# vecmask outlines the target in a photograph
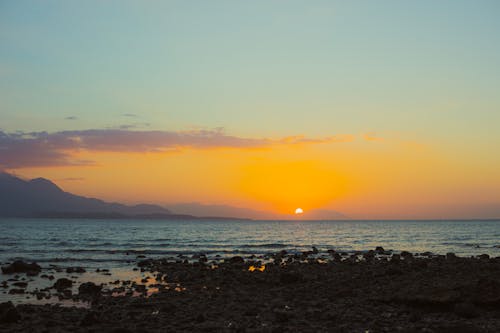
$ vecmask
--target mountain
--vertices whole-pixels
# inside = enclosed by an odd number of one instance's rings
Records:
[[[173,211],[180,214],[192,214],[198,216],[212,216],[225,217],[227,218],[235,216],[242,217],[250,219],[259,219],[272,218],[276,217],[268,212],[250,209],[248,208],[235,207],[226,205],[211,205],[194,202],[192,203],[188,203],[166,204],[167,207]]]
[[[64,191],[49,180],[42,178],[38,178],[26,181],[9,174],[0,172],[0,216],[7,217],[118,217],[151,217],[172,216],[170,211],[160,206],[145,204],[130,206],[117,203],[110,203],[97,199],[78,196]]]

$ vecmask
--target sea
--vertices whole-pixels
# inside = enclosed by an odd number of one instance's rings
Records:
[[[128,287],[126,280],[141,284],[147,281],[147,296],[157,292],[157,284],[162,282],[137,268],[137,263],[145,258],[164,258],[171,262],[194,261],[203,253],[210,262],[218,263],[225,258],[236,256],[266,260],[271,254],[284,250],[290,253],[297,253],[317,248],[320,256],[328,257],[328,250],[333,249],[346,255],[372,250],[379,246],[394,253],[405,251],[416,253],[431,252],[435,254],[445,254],[451,252],[463,257],[487,254],[493,257],[500,256],[500,220],[473,221],[297,221],[195,220],[168,220],[44,219],[0,219],[0,266],[4,266],[16,260],[39,263],[43,271],[36,277],[19,274],[0,274],[0,302],[11,301],[15,303],[50,304],[65,306],[89,307],[90,303],[69,297],[64,297],[53,288],[55,281],[60,278],[70,278],[73,282],[71,293],[77,295],[79,284],[90,281],[101,285],[113,295],[120,296],[112,291],[118,286]],[[84,269],[84,273],[71,273],[66,270],[79,266]],[[19,283],[28,284],[20,293],[13,293]]]
[[[0,219],[0,265],[16,260],[33,261],[43,266],[55,265],[72,267],[77,266],[92,269],[126,267],[138,258],[183,257],[204,254],[209,258],[222,258],[236,256],[264,255],[285,250],[290,253],[310,250],[313,246],[324,253],[329,249],[346,252],[365,251],[381,246],[396,253],[403,250],[418,253],[429,251],[436,254],[454,253],[459,256],[487,254],[494,257],[500,256],[500,220],[440,221],[386,221],[382,220],[364,221],[298,221],[210,220],[147,220],[135,219],[117,220],[95,219]]]

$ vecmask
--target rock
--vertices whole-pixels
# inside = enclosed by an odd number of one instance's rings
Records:
[[[490,258],[491,257],[487,254],[482,254],[477,257],[482,260],[486,260]]]
[[[0,323],[13,323],[17,322],[22,319],[19,313],[13,303],[9,301],[9,302],[0,303]]]
[[[83,317],[80,322],[80,326],[89,326],[99,323],[99,318],[98,313],[94,311],[89,311],[91,312],[87,312]]]
[[[312,248],[312,253],[314,254],[318,254],[319,252],[319,251],[314,245]]]
[[[244,263],[244,259],[240,256],[235,256],[231,258],[227,261],[231,264],[240,264]]]
[[[103,287],[92,282],[87,282],[81,284],[78,289],[79,293],[80,296],[89,297],[94,297],[99,295]]]
[[[9,289],[9,294],[24,294],[25,292],[25,290],[23,289],[11,289],[10,291]]]
[[[291,317],[292,317],[292,313],[289,312],[285,310],[279,309],[275,309],[274,311],[273,309],[274,316],[275,314],[276,322],[282,323],[287,322],[288,322]]]
[[[459,303],[454,306],[454,312],[459,316],[465,318],[474,318],[479,316],[479,311],[476,306],[475,306],[471,303]]]
[[[400,255],[397,254],[393,254],[391,258],[391,262],[397,263],[400,262],[401,258]]]
[[[379,254],[384,254],[385,252],[384,248],[381,246],[377,246],[375,250],[375,252],[377,252]]]
[[[456,257],[455,253],[450,252],[446,254],[446,259],[449,260],[453,260],[457,259],[457,255]]]
[[[413,259],[413,254],[407,251],[402,251],[400,255],[400,256],[406,260]]]
[[[21,288],[26,288],[28,285],[28,283],[24,282],[16,282],[14,283],[13,284],[13,285],[18,287]]]
[[[60,278],[54,283],[53,288],[54,288],[58,291],[62,291],[64,290],[72,287],[72,281],[66,278]]]
[[[8,288],[8,284],[7,281],[3,281],[0,285],[0,287],[4,288]]]
[[[280,282],[283,284],[289,284],[299,282],[303,280],[303,278],[300,274],[296,273],[288,272],[282,272],[280,275]]]
[[[39,264],[33,263],[29,264],[24,262],[25,261],[18,260],[7,266],[1,267],[1,269],[4,274],[25,273],[30,273],[36,275],[41,272],[41,266],[37,265]]]

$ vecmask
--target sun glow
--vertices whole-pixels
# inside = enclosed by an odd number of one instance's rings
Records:
[[[303,213],[303,209],[300,208],[296,208],[295,213],[297,215],[299,215]]]

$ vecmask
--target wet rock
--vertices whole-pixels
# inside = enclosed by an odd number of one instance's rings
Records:
[[[2,272],[5,274],[26,273],[30,273],[36,275],[41,272],[41,266],[35,263],[30,264],[20,260],[18,260],[7,266],[1,267]]]
[[[99,295],[103,287],[92,282],[87,282],[81,284],[78,289],[79,293],[80,296],[93,297]]]
[[[0,323],[13,323],[17,322],[21,320],[21,317],[19,313],[13,303],[9,301],[10,302],[0,303]]]
[[[87,312],[83,317],[80,322],[80,326],[85,326],[83,327],[90,326],[94,325],[98,323],[99,323],[99,317],[98,313],[94,311],[89,311],[91,312]]]
[[[491,257],[487,254],[482,254],[477,257],[482,260],[486,260],[490,258]]]
[[[24,294],[25,292],[25,290],[23,289],[18,289],[14,288],[14,289],[9,290],[9,294]]]
[[[318,254],[319,252],[319,251],[314,245],[312,248],[312,253],[314,254]]]
[[[227,261],[231,264],[240,264],[244,263],[244,261],[243,257],[239,256],[235,256],[231,258]]]
[[[407,251],[402,251],[400,255],[400,256],[406,260],[414,259],[413,258],[413,254]]]
[[[280,275],[280,283],[284,284],[288,284],[295,283],[302,281],[303,279],[302,275],[298,274],[300,273],[288,272],[282,272]]]
[[[58,291],[62,291],[64,290],[72,287],[72,281],[66,278],[60,278],[54,283],[53,288],[57,290]]]
[[[465,302],[461,303],[459,303],[454,306],[454,313],[461,317],[466,318],[474,318],[478,317],[480,313],[477,307],[471,303]]]
[[[14,285],[12,286],[15,286],[21,288],[26,288],[28,285],[28,283],[24,282],[16,282],[12,284]]]
[[[4,288],[8,288],[8,284],[7,281],[3,281],[0,285],[0,287]]]
[[[379,254],[384,254],[385,252],[384,248],[381,246],[377,246],[375,250],[375,252],[377,252]]]
[[[457,259],[457,256],[454,254],[456,253],[450,252],[446,254],[446,259],[449,260],[453,260]]]

